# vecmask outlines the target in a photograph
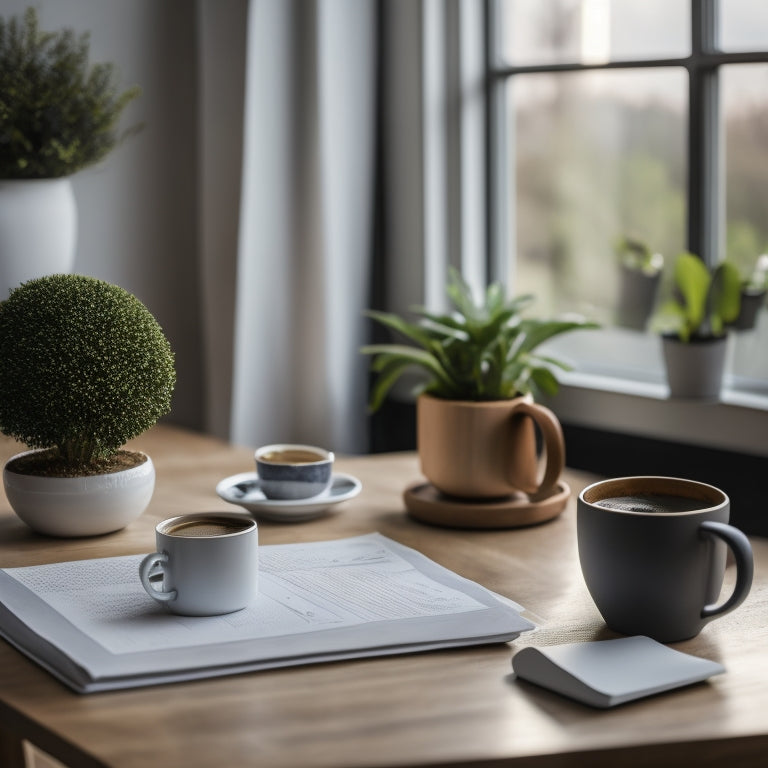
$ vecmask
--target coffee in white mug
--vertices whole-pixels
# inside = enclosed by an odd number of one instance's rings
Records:
[[[205,513],[178,516],[161,522],[156,527],[156,552],[147,555],[141,562],[139,571],[142,584],[149,595],[173,613],[195,616],[218,615],[241,610],[254,601],[258,593],[258,530],[256,522],[246,515]]]

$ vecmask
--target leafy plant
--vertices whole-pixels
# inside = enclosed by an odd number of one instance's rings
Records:
[[[123,110],[139,93],[138,86],[119,92],[115,84],[115,68],[109,62],[88,67],[89,34],[78,36],[69,28],[58,32],[40,32],[36,10],[29,7],[20,21],[16,16],[7,21],[0,16],[0,178],[9,179],[55,178],[70,175],[102,159],[112,150],[118,141],[117,124]]]
[[[628,269],[641,272],[650,276],[658,274],[662,270],[665,260],[661,254],[652,252],[646,243],[628,236],[624,236],[617,241],[615,248],[621,264]]]
[[[674,269],[675,294],[661,306],[654,320],[654,329],[661,333],[676,334],[681,341],[688,342],[695,338],[724,336],[727,331],[727,324],[733,322],[739,316],[741,288],[741,279],[738,269],[730,262],[722,262],[711,272],[701,259],[690,253],[684,251],[676,259]]]
[[[29,448],[51,448],[51,457],[63,467],[62,474],[86,474],[99,471],[100,466],[116,455],[122,444],[151,427],[168,410],[175,381],[174,357],[169,344],[155,318],[136,297],[116,285],[81,275],[52,275],[29,281],[14,289],[0,307],[0,431],[25,443]]]
[[[370,405],[372,410],[378,409],[394,383],[411,367],[426,373],[427,381],[418,389],[441,398],[477,401],[507,399],[523,394],[536,392],[555,393],[559,385],[552,368],[570,369],[563,361],[537,354],[533,351],[546,340],[572,330],[599,327],[582,319],[560,320],[522,319],[520,312],[535,300],[530,294],[508,299],[500,283],[489,285],[481,302],[475,303],[468,285],[456,270],[452,269],[446,291],[455,311],[449,314],[433,314],[422,308],[414,310],[419,317],[418,322],[410,322],[391,313],[368,311],[367,315],[411,341],[414,345],[394,344],[374,344],[362,348],[361,353],[373,355],[372,368],[378,375],[371,392]]]
[[[746,290],[754,292],[759,292],[768,289],[768,254],[762,254],[757,259],[753,270],[749,278],[745,281],[743,285]]]

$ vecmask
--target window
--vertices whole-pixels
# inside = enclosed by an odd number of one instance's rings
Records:
[[[676,254],[687,248],[712,265],[727,257],[738,265],[746,279],[768,246],[768,2],[755,0],[490,0],[488,26],[491,121],[489,167],[491,174],[491,272],[517,292],[534,292],[540,313],[575,311],[600,321],[604,329],[559,341],[557,353],[570,358],[579,373],[567,380],[582,383],[591,378],[596,388],[667,398],[659,339],[642,324],[626,324],[620,315],[620,268],[615,245],[625,235],[643,241],[666,258],[657,296],[669,288],[669,268]],[[759,311],[757,329],[732,335],[725,399],[768,411],[768,310]]]

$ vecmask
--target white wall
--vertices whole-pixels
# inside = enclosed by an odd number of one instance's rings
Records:
[[[78,211],[79,232],[75,271],[108,280],[134,293],[152,311],[164,329],[175,352],[178,380],[170,420],[180,424],[203,428],[203,348],[200,329],[197,212],[197,111],[196,4],[190,0],[0,0],[0,16],[21,14],[30,4],[37,8],[42,29],[53,31],[67,26],[78,32],[90,32],[91,62],[114,61],[122,88],[138,84],[143,94],[126,108],[120,127],[143,123],[143,131],[125,141],[98,166],[86,169],[73,178]]]

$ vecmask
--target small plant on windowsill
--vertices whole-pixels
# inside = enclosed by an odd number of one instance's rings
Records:
[[[768,254],[761,254],[757,259],[753,270],[748,280],[745,281],[745,288],[752,290],[765,292],[768,288]]]
[[[737,268],[726,260],[710,270],[699,257],[684,251],[677,258],[674,265],[674,279],[675,289],[672,296],[662,304],[654,318],[653,327],[658,332],[676,337],[683,343],[692,343],[725,336],[729,326],[738,316],[740,306],[741,278]]]
[[[768,293],[768,254],[762,254],[757,259],[754,267],[749,277],[743,281],[741,288],[741,304],[739,313],[736,319],[732,324],[733,330],[752,330],[756,324],[760,308],[765,306],[765,300]]]
[[[655,305],[661,273],[664,265],[664,259],[662,255],[651,250],[646,243],[635,238],[624,236],[617,241],[615,248],[620,268],[620,287],[617,312],[617,323],[621,326],[638,330],[644,330]]]
[[[174,356],[156,319],[136,297],[116,285],[82,275],[50,275],[21,284],[0,306],[0,431],[33,449],[15,456],[5,465],[4,480],[7,496],[18,516],[39,531],[56,535],[84,535],[114,531],[141,513],[148,503],[154,484],[154,467],[146,454],[122,449],[123,444],[144,432],[169,410],[175,379]],[[95,501],[87,492],[101,488],[105,491]],[[132,488],[130,477],[137,478],[138,490]],[[124,508],[120,499],[124,490],[128,498]],[[49,513],[48,501],[59,508]]]
[[[725,357],[725,345],[730,326],[737,318],[740,310],[741,280],[738,268],[725,260],[711,270],[695,255],[684,251],[676,259],[674,266],[674,290],[672,296],[662,304],[653,319],[651,327],[663,337],[663,349],[670,392],[673,397],[705,399],[716,399],[720,393]]]
[[[664,261],[662,254],[652,251],[646,243],[633,237],[623,236],[617,242],[615,248],[621,265],[629,270],[641,273],[648,276],[658,275],[663,269]]]

